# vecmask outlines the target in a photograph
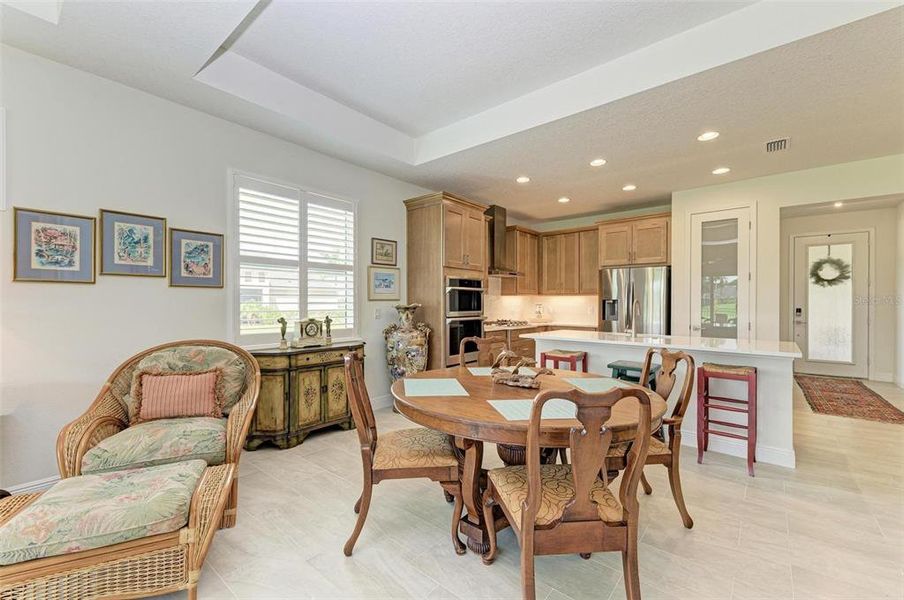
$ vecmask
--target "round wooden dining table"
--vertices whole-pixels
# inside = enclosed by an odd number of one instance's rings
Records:
[[[482,467],[484,442],[496,443],[503,461],[509,464],[523,464],[529,420],[508,420],[490,404],[489,400],[533,399],[541,390],[558,389],[565,391],[574,388],[566,379],[603,377],[597,374],[555,370],[553,375],[539,375],[540,389],[519,388],[494,383],[490,375],[475,375],[466,367],[452,367],[421,372],[408,377],[420,379],[457,379],[468,395],[432,396],[406,396],[404,379],[396,380],[391,388],[396,409],[414,423],[453,435],[460,463],[460,481],[467,514],[461,521],[460,531],[467,537],[468,547],[481,555],[489,549],[481,502],[486,473]],[[615,404],[606,426],[613,432],[612,443],[632,440],[636,434],[639,416],[638,400],[628,397]],[[581,426],[576,419],[545,419],[541,423],[539,444],[546,449],[568,448],[571,428]],[[659,428],[668,405],[662,397],[639,386],[631,384],[649,394],[651,399],[651,433]],[[497,523],[497,527],[505,527],[507,523]]]

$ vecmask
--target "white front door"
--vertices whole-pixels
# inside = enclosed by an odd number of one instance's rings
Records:
[[[795,341],[801,349],[804,358],[795,360],[795,372],[861,378],[868,378],[869,326],[869,232],[794,237],[792,317]]]
[[[750,220],[748,208],[743,208],[694,214],[691,218],[691,297],[690,334],[694,337],[749,339],[751,330],[750,321]]]

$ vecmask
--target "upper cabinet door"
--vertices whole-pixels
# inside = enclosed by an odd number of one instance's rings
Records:
[[[443,214],[444,256],[444,266],[455,268],[466,268],[465,257],[466,253],[465,246],[465,233],[467,214],[467,209],[457,205],[445,204]]]
[[[579,281],[579,294],[594,295],[598,293],[599,271],[599,233],[597,229],[593,229],[579,232],[579,262],[580,266]]]
[[[540,294],[550,294],[561,293],[561,269],[560,240],[561,236],[553,235],[540,237],[540,244],[541,270],[540,277]]]
[[[486,241],[488,233],[487,226],[484,213],[478,210],[467,210],[465,214],[464,227],[464,268],[483,271],[486,265]]]
[[[618,223],[609,225],[603,224],[599,226],[598,242],[599,246],[599,267],[621,266],[631,264],[632,242],[632,223]]]
[[[579,275],[580,270],[579,249],[579,234],[576,232],[555,236],[560,238],[560,285],[559,292],[565,294],[577,294],[580,288]]]
[[[639,220],[633,223],[632,240],[633,251],[632,264],[642,265],[651,264],[669,264],[669,217],[662,217]]]
[[[524,274],[517,278],[518,293],[523,294],[536,294],[539,292],[538,277],[538,255],[539,251],[538,242],[538,236],[522,232],[517,232],[518,237],[517,240],[518,271]]]

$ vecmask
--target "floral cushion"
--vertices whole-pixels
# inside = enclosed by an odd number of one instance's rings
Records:
[[[373,463],[373,469],[388,469],[426,467],[446,467],[457,466],[458,462],[453,452],[449,438],[446,434],[427,428],[414,428],[388,432],[379,436]]]
[[[541,465],[541,499],[536,521],[537,525],[548,525],[557,521],[563,516],[566,505],[573,498],[575,493],[571,470],[571,465]],[[512,466],[490,470],[488,476],[496,490],[499,499],[505,506],[511,515],[515,526],[520,527],[521,522],[522,502],[526,500],[528,487],[526,466]],[[607,522],[619,522],[623,520],[623,510],[621,504],[598,477],[591,490],[591,498],[597,505],[600,518]]]
[[[667,455],[671,453],[666,443],[655,437],[651,437],[649,447],[648,456],[663,455]],[[623,443],[621,444],[611,444],[606,456],[613,457],[625,457],[630,447],[630,443]]]
[[[206,466],[203,460],[195,460],[167,465],[110,473],[87,475],[63,479],[0,527],[0,565],[7,565],[35,559],[103,547],[153,535],[175,531],[187,524],[192,495]]]
[[[81,472],[85,474],[157,465],[200,458],[210,465],[222,464],[225,460],[226,434],[226,419],[206,417],[184,418],[155,420],[131,426],[103,440],[87,452],[82,459]]]
[[[244,391],[245,375],[245,364],[241,357],[227,349],[216,346],[177,346],[155,352],[143,358],[136,366],[136,371],[190,372],[207,371],[218,367],[222,369],[223,414],[228,414],[233,406],[240,400]],[[121,398],[126,405],[130,419],[134,419],[135,406],[130,393]]]

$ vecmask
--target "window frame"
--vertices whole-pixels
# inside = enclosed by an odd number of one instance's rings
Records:
[[[227,256],[231,265],[227,271],[233,276],[226,277],[228,293],[227,305],[229,317],[227,331],[230,339],[242,347],[253,349],[271,347],[279,344],[279,333],[241,334],[240,296],[241,292],[239,228],[239,177],[258,181],[264,186],[278,187],[296,191],[299,195],[299,314],[303,317],[306,309],[302,309],[302,304],[307,305],[307,271],[308,267],[307,246],[307,203],[314,201],[310,196],[322,197],[326,206],[348,205],[353,213],[353,262],[350,270],[354,279],[352,304],[354,325],[350,330],[343,330],[340,336],[333,336],[334,340],[360,339],[362,312],[362,302],[361,297],[362,283],[360,259],[360,217],[358,200],[307,186],[229,167],[227,171],[228,206],[227,215],[227,230],[231,243],[227,244]],[[294,323],[289,322],[287,337],[294,331]]]

